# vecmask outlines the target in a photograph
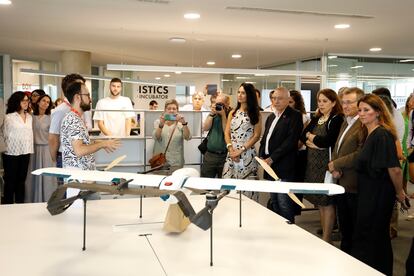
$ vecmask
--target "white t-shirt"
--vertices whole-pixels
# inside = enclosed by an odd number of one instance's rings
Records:
[[[179,108],[180,111],[194,111],[193,106],[193,104],[187,104]],[[207,107],[202,106],[200,111],[210,111],[210,109],[205,108]]]
[[[71,107],[69,106],[66,99],[65,98],[65,102],[61,104],[57,107],[54,110],[51,114],[51,122],[49,130],[50,135],[51,134],[55,134],[60,135],[61,125],[63,119],[66,115],[71,109]],[[59,141],[59,152],[62,152],[62,146]]]
[[[129,118],[133,118],[136,114],[133,112],[111,112],[95,111],[93,118],[95,120],[100,120],[104,121],[105,127],[110,130],[113,136],[127,136],[125,129],[125,120]],[[131,101],[128,97],[118,96],[117,98],[113,99],[109,97],[104,98],[99,100],[96,106],[96,110],[131,110],[133,109]]]

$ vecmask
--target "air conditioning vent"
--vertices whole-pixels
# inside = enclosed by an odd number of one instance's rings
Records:
[[[136,1],[141,2],[155,4],[168,4],[171,2],[167,0],[138,0]]]
[[[375,17],[368,15],[353,14],[331,13],[317,12],[313,11],[295,10],[286,10],[274,9],[255,7],[229,6],[225,8],[228,10],[249,11],[257,12],[276,13],[290,14],[297,15],[304,15],[323,16],[336,17],[345,18],[366,19],[371,19]]]

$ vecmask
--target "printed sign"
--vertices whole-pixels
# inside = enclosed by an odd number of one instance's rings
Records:
[[[134,96],[135,109],[148,109],[149,103],[153,100],[157,101],[159,107],[163,107],[166,101],[176,98],[176,87],[171,86],[155,85],[134,85],[133,91],[134,91],[133,98]]]

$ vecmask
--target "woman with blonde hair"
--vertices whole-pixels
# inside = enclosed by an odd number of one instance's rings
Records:
[[[191,134],[188,125],[188,123],[182,115],[178,113],[179,107],[178,102],[174,99],[171,100],[166,101],[164,111],[156,122],[154,131],[153,132],[153,137],[155,141],[153,151],[154,155],[166,152],[166,161],[171,166],[168,173],[171,173],[176,170],[183,167],[184,163],[184,140],[191,140]]]
[[[351,251],[351,255],[374,268],[387,275],[392,275],[393,269],[393,256],[389,232],[389,225],[394,204],[396,199],[404,204],[406,196],[402,186],[402,174],[396,148],[397,133],[390,114],[382,99],[372,93],[361,98],[358,103],[359,111],[359,118],[363,126],[361,133],[364,143],[355,164],[358,176],[358,204],[354,234]]]

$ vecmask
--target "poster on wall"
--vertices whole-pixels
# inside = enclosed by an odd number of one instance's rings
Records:
[[[162,108],[167,100],[176,99],[176,86],[154,85],[133,85],[133,100],[135,104],[134,109],[148,109],[149,103],[153,100],[157,101],[159,108]]]

